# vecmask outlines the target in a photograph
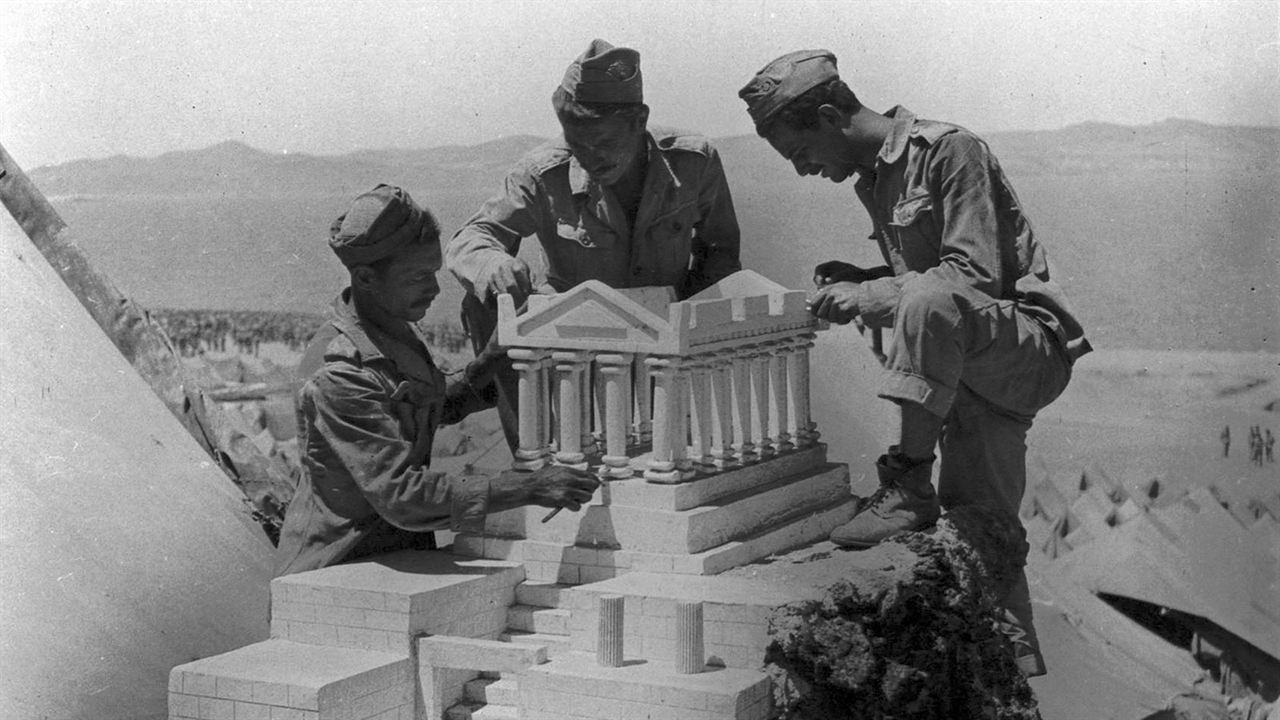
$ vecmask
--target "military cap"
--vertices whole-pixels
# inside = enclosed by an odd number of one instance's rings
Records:
[[[333,222],[330,229],[329,246],[347,268],[374,263],[418,242],[437,240],[438,228],[433,216],[415,203],[405,190],[391,185],[379,184],[375,188],[356,197],[348,211]]]
[[[836,57],[829,51],[822,49],[794,51],[775,59],[763,68],[739,91],[739,95],[747,104],[749,113],[758,129],[766,124],[777,112],[805,92],[827,81],[838,78]]]
[[[642,83],[639,52],[629,48],[616,47],[601,39],[595,39],[582,54],[566,69],[561,86],[576,102],[584,103],[638,104],[643,102]]]

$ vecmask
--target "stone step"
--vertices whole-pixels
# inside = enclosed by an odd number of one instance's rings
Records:
[[[546,648],[548,658],[554,658],[570,650],[571,640],[567,634],[559,635],[544,633],[538,633],[516,630],[509,630],[499,636],[499,640],[514,644],[534,646],[542,646]]]
[[[478,703],[460,702],[450,707],[445,714],[446,720],[520,720],[520,712],[516,706],[497,705]]]
[[[549,583],[553,581],[574,586],[604,581],[631,572],[691,575],[708,575],[826,538],[832,530],[852,518],[858,499],[851,497],[845,501],[816,510],[801,508],[796,514],[772,526],[698,553],[657,553],[603,548],[598,549],[527,540],[501,540],[501,549],[494,550],[510,556],[521,556],[528,580]]]
[[[534,507],[520,508],[486,515],[483,535],[493,538],[508,538],[559,539],[555,533],[572,532],[580,526],[580,519],[602,508],[615,507],[633,507],[648,510],[689,510],[718,501],[726,497],[772,484],[779,478],[813,474],[826,465],[826,445],[819,443],[810,447],[790,451],[767,461],[707,474],[699,474],[689,481],[675,484],[648,483],[639,473],[632,478],[609,481],[579,513],[560,512],[551,522],[541,522],[547,511]],[[478,555],[475,548],[455,541],[455,553]],[[589,542],[592,538],[576,537],[577,542]]]
[[[549,523],[542,523],[532,515],[545,515],[535,511],[520,530],[502,539],[469,535],[459,536],[454,545],[455,552],[483,557],[525,561],[532,559],[580,564],[569,558],[532,558],[522,555],[516,538],[568,546],[595,548],[620,548],[626,551],[678,554],[698,553],[765,528],[777,527],[796,515],[836,505],[851,497],[847,465],[825,464],[800,474],[782,477],[692,509],[678,510],[591,504],[578,513],[561,513]],[[529,579],[578,584],[579,579],[526,575]]]
[[[386,712],[391,717],[412,717],[414,710],[414,669],[408,655],[337,647],[323,647],[277,639],[272,639],[172,668],[169,683],[169,717],[173,719],[264,718],[372,717]]]
[[[495,679],[482,677],[466,682],[464,696],[468,702],[497,705],[518,706],[519,702],[518,686],[515,680],[510,678],[503,678]]]
[[[529,605],[516,604],[508,608],[508,628],[516,630],[557,635],[564,635],[568,633],[568,623],[569,613],[566,609],[548,608]]]
[[[525,576],[519,564],[433,551],[403,551],[380,556],[374,561],[347,563],[277,578],[271,582],[271,636],[303,643],[408,654],[414,636],[422,634],[474,637],[494,636],[506,627],[506,608],[514,601],[514,588]]]
[[[515,601],[519,604],[550,608],[564,607],[568,600],[567,592],[572,586],[556,583],[526,581],[516,586]]]

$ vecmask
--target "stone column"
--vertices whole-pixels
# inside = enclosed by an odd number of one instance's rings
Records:
[[[648,367],[646,363],[648,356],[644,354],[636,354],[633,367],[635,415],[633,421],[633,439],[636,444],[640,444],[650,442],[652,437],[652,406],[651,381]]]
[[[732,381],[734,413],[733,418],[734,450],[739,462],[745,465],[757,462],[759,458],[755,452],[755,447],[752,441],[751,392],[750,364],[748,359],[750,351],[740,347],[732,356]]]
[[[674,452],[675,432],[678,427],[679,395],[676,379],[680,359],[676,357],[647,357],[645,362],[654,381],[653,396],[654,413],[651,457],[644,477],[651,482],[670,483],[677,482],[683,477],[676,465]]]
[[[682,674],[695,674],[704,671],[705,664],[703,602],[677,601],[675,617],[676,627],[676,636],[674,666],[676,672]]]
[[[674,403],[672,438],[672,452],[677,471],[681,473],[682,479],[688,479],[694,476],[693,461],[689,456],[690,414],[691,397],[690,384],[690,371],[685,362],[682,361],[675,374],[673,391]]]
[[[813,346],[814,333],[807,333],[796,338],[792,343],[793,353],[787,363],[789,392],[791,399],[792,416],[791,420],[793,441],[797,447],[808,447],[815,444],[819,436],[816,430],[816,425],[810,420],[809,365],[808,349]]]
[[[535,470],[546,465],[548,453],[541,426],[545,421],[545,414],[548,410],[545,399],[540,391],[543,364],[548,355],[547,351],[522,348],[511,348],[507,352],[518,375],[518,424],[519,446],[516,452],[513,466],[520,469]]]
[[[711,382],[712,426],[712,437],[711,454],[713,464],[718,468],[723,469],[735,465],[737,461],[732,452],[733,432],[732,420],[733,409],[730,353],[716,353],[714,358],[709,360]]]
[[[582,352],[554,352],[552,356],[557,374],[559,391],[559,425],[558,429],[559,449],[555,456],[556,463],[582,469],[588,468],[581,446],[582,436],[583,400],[581,396],[582,384],[582,375],[589,360],[589,354]]]
[[[689,372],[690,388],[691,438],[692,442],[691,453],[691,461],[704,466],[712,466],[712,430],[713,426],[711,394],[711,377],[712,371],[707,358],[697,358],[691,363]]]
[[[632,355],[603,354],[596,357],[597,369],[602,379],[604,388],[601,412],[603,416],[605,449],[602,459],[605,475],[616,478],[631,477],[632,473],[627,452],[628,428],[631,418],[631,382]]]
[[[769,364],[768,345],[757,345],[748,359],[750,369],[752,406],[751,410],[753,438],[758,456],[762,461],[776,455],[770,434],[769,421],[770,396],[769,391]]]
[[[594,406],[593,399],[594,392],[592,353],[585,352],[586,358],[583,370],[579,376],[580,382],[580,451],[587,455],[593,455],[597,453],[596,440],[593,432]]]
[[[770,392],[771,398],[769,410],[769,424],[775,450],[780,453],[789,451],[794,449],[788,429],[789,405],[789,397],[787,393],[789,348],[787,343],[776,343],[771,345],[771,356],[769,360]]]
[[[599,598],[598,615],[597,664],[606,667],[622,667],[624,659],[624,608],[625,596],[617,595],[604,595]]]

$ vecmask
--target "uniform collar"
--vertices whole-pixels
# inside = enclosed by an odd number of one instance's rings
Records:
[[[877,156],[878,161],[887,164],[894,164],[904,153],[911,135],[911,129],[916,120],[916,116],[908,110],[899,105],[894,107],[883,115],[894,120],[893,124]]]
[[[414,348],[360,317],[357,312],[348,286],[333,302],[333,326],[352,343],[362,362],[381,360],[392,362],[403,375],[416,376],[423,380],[431,381],[434,365],[426,349],[426,345],[416,326],[410,325],[411,330],[421,345],[420,349]]]

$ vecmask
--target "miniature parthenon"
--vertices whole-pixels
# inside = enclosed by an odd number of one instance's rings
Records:
[[[652,482],[681,482],[700,474],[754,463],[782,452],[813,445],[819,437],[809,416],[808,352],[816,323],[806,310],[804,292],[789,291],[748,270],[735,275],[687,302],[672,303],[669,288],[616,290],[591,280],[560,296],[530,296],[526,312],[518,315],[510,295],[499,298],[499,337],[519,375],[519,467],[534,469],[548,462],[585,467],[588,456],[598,455],[602,473],[613,478],[629,478],[638,470]],[[647,450],[638,468],[633,466],[642,448]]]
[[[553,463],[592,469],[607,481],[583,510],[548,517],[545,508],[522,508],[488,515],[482,533],[458,535],[446,551],[410,552],[278,578],[272,584],[272,638],[263,643],[178,667],[171,673],[171,718],[438,719],[611,720],[765,720],[775,715],[768,678],[760,669],[767,642],[766,618],[771,607],[804,598],[805,589],[767,587],[717,573],[822,538],[854,513],[847,466],[829,462],[809,412],[808,352],[818,328],[803,295],[746,270],[681,303],[665,288],[618,290],[590,281],[557,296],[533,296],[520,314],[508,296],[499,297],[499,337],[519,375],[519,448],[513,462],[526,470]]]

